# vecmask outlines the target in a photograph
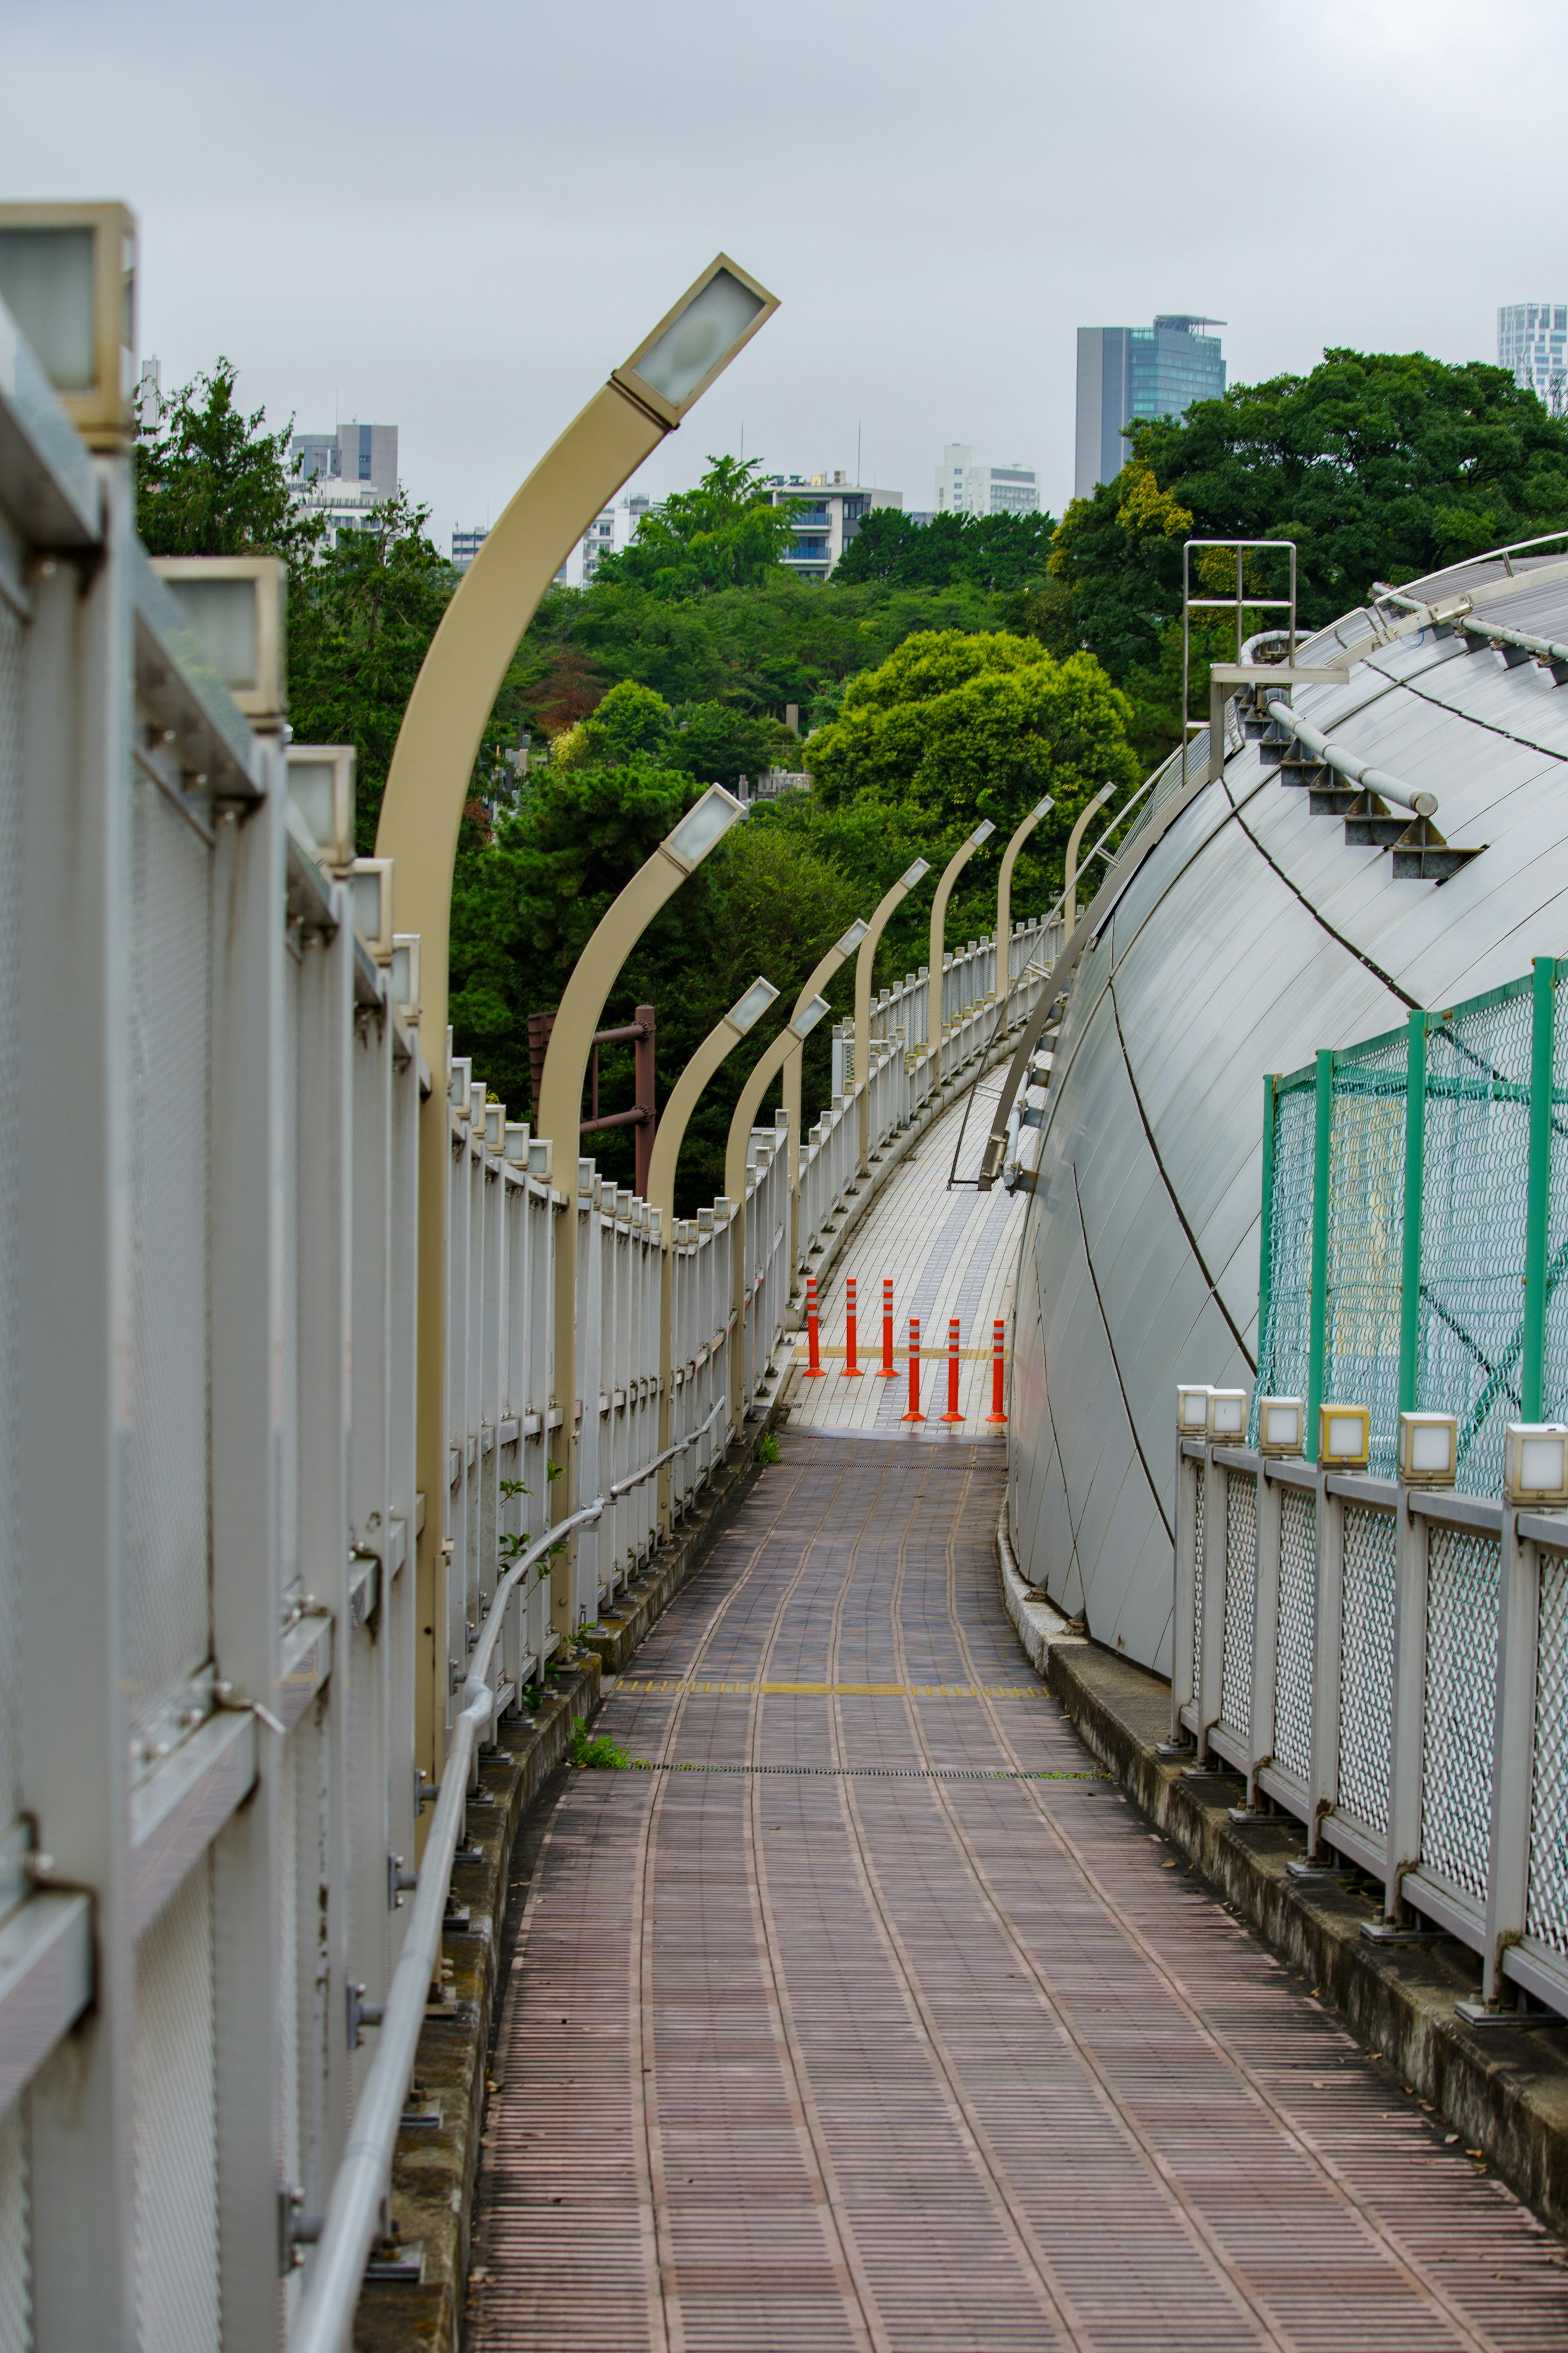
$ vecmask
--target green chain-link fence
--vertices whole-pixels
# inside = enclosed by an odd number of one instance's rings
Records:
[[[1459,1419],[1458,1484],[1474,1493],[1500,1493],[1505,1423],[1568,1416],[1568,961],[1538,958],[1532,976],[1440,1013],[1414,1011],[1405,1028],[1344,1050],[1321,1051],[1310,1068],[1266,1081],[1258,1393],[1305,1398],[1310,1451],[1321,1401],[1365,1404],[1371,1411],[1371,1471],[1388,1477],[1395,1471],[1399,1410],[1446,1410]]]

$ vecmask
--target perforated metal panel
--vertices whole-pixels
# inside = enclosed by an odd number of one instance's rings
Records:
[[[1194,1465],[1195,1483],[1195,1524],[1194,1587],[1194,1692],[1201,1689],[1204,1608],[1204,1583],[1205,1483],[1206,1465],[1200,1461]]]
[[[137,1954],[134,2066],[134,2123],[138,2340],[142,2353],[216,2353],[219,2328],[213,1953],[210,1862],[197,1867],[148,1929]]]
[[[1281,1494],[1281,1534],[1278,1645],[1276,1673],[1274,1755],[1276,1763],[1306,1780],[1310,1764],[1313,1654],[1317,1587],[1315,1491],[1287,1486]]]
[[[0,604],[0,1001],[11,1017],[0,1021],[0,1822],[9,1823],[20,1809],[19,1750],[21,1661],[16,1547],[18,1442],[18,1155],[21,1127],[19,1091],[21,907],[23,775],[24,628],[8,607]]]
[[[17,2104],[0,2122],[0,2353],[29,2353],[34,2342],[31,2272],[29,2184],[25,2110]]]
[[[1257,1552],[1256,1479],[1246,1472],[1227,1472],[1226,1566],[1221,1717],[1225,1726],[1244,1739],[1250,1734]]]
[[[208,1366],[207,1261],[211,892],[207,847],[144,777],[136,776],[132,801],[130,1229],[132,1285],[127,1479],[124,1675],[132,1725],[209,1654]]]
[[[1433,1523],[1429,1546],[1422,1853],[1427,1866],[1479,1901],[1484,1898],[1489,1852],[1498,1626],[1500,1543],[1485,1532]]]
[[[1568,1556],[1543,1552],[1540,1560],[1541,1586],[1536,1677],[1536,1726],[1531,1795],[1529,1878],[1526,1918],[1527,1931],[1559,1952],[1568,1954]]]
[[[1344,1507],[1343,1585],[1341,1671],[1339,1805],[1373,1831],[1383,1832],[1387,1827],[1391,1746],[1396,1526],[1394,1514],[1348,1503]]]
[[[1391,1477],[1396,1470],[1408,1034],[1402,1029],[1335,1057],[1332,1075],[1331,1151],[1328,1209],[1323,1395],[1363,1403],[1371,1409],[1371,1472]]]

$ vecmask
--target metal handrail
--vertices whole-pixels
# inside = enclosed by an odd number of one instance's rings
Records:
[[[1455,617],[1451,626],[1468,639],[1474,635],[1498,647],[1512,647],[1552,670],[1556,684],[1568,683],[1568,646],[1468,614]]]
[[[663,1451],[636,1473],[612,1485],[607,1491],[606,1500],[613,1502],[639,1486],[676,1456],[689,1450],[700,1441],[721,1412],[727,1409],[729,1400],[727,1395],[719,1400],[699,1429]]]
[[[289,2353],[344,2353],[363,2285],[366,2261],[377,2236],[381,2211],[440,1946],[451,1869],[467,1808],[469,1773],[479,1733],[492,1717],[495,1694],[485,1679],[511,1594],[533,1564],[573,1529],[599,1518],[607,1502],[603,1496],[547,1530],[507,1571],[499,1584],[463,1687],[464,1706],[452,1727],[434,1815],[405,1934],[384,2004],[379,2047],[365,2079],[333,2181],[298,2318],[289,2338]]]
[[[1333,744],[1282,701],[1270,701],[1267,706],[1268,715],[1305,745],[1313,757],[1356,786],[1410,810],[1414,815],[1428,818],[1436,814],[1439,804],[1436,797],[1366,763],[1342,746]]]

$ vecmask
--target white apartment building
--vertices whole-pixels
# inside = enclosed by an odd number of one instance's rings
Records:
[[[605,509],[594,520],[580,544],[581,571],[579,585],[585,586],[591,583],[600,562],[608,554],[618,553],[629,544],[644,515],[648,512],[652,502],[646,494],[634,493],[616,505]]]
[[[795,541],[783,558],[785,567],[806,580],[826,580],[865,521],[875,509],[902,509],[902,492],[849,483],[845,470],[839,470],[766,478],[764,485],[775,505],[796,501]]]
[[[289,442],[289,465],[298,468],[293,496],[303,509],[326,519],[325,546],[335,546],[342,530],[365,528],[372,511],[395,494],[398,485],[398,427],[394,425],[374,425],[349,419],[330,432],[295,433]]]
[[[984,466],[978,463],[973,445],[949,444],[944,448],[943,457],[935,472],[935,512],[984,515],[995,513],[1034,513],[1041,510],[1037,471],[1018,465]]]
[[[1568,303],[1526,302],[1500,307],[1498,313],[1498,357],[1500,364],[1510,368],[1521,387],[1533,389],[1553,416],[1568,413]]]

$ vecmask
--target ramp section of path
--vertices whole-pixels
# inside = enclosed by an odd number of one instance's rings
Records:
[[[995,1440],[935,1446],[793,1426],[707,1566],[652,1631],[596,1726],[653,1769],[575,1773],[542,1852],[511,1973],[487,2127],[467,2341],[497,2353],[1000,2353],[1066,2347],[1146,2353],[1227,2353],[1230,2348],[1568,2348],[1568,2286],[1552,2237],[1478,2168],[1193,1878],[1095,1765],[1028,1669],[999,1605],[994,1543],[1005,1456]]]
[[[923,1435],[959,1438],[984,1432],[991,1408],[994,1321],[1000,1318],[1011,1333],[1015,1273],[1026,1198],[999,1190],[982,1196],[966,1181],[948,1188],[956,1150],[959,1177],[971,1179],[977,1167],[1004,1074],[999,1069],[982,1077],[967,1100],[954,1104],[912,1148],[819,1286],[822,1379],[800,1379],[792,1396],[792,1425],[899,1433],[907,1407],[910,1318],[921,1321]],[[960,1406],[963,1422],[943,1426],[950,1318],[960,1319]],[[884,1280],[893,1279],[896,1378],[880,1378]],[[857,1287],[860,1377],[845,1377],[847,1280]],[[799,1366],[807,1360],[804,1338],[795,1348]]]

